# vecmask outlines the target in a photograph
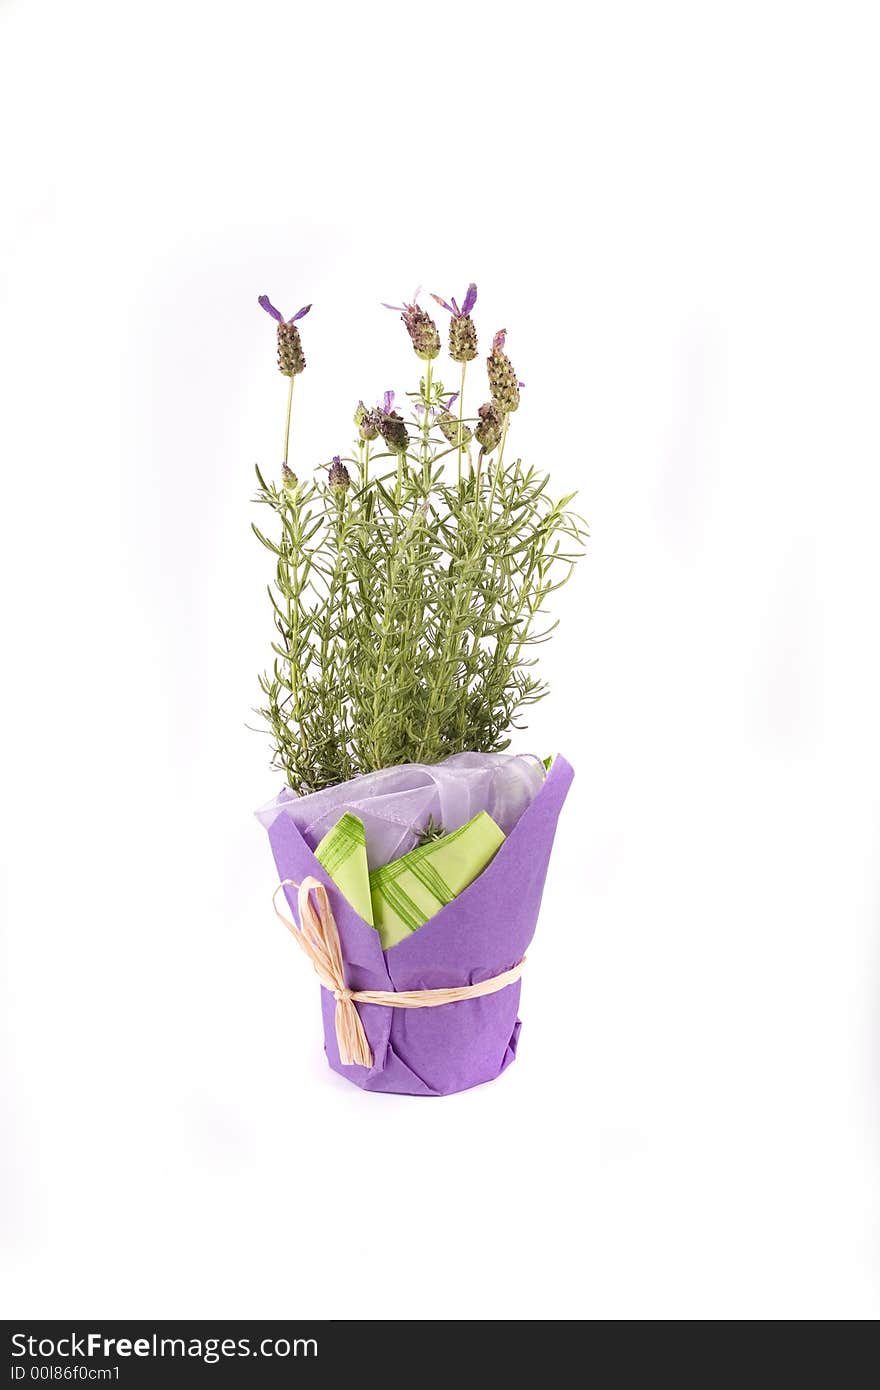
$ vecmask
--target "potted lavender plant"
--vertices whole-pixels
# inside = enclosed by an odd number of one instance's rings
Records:
[[[268,480],[257,467],[257,502],[271,513],[271,524],[253,529],[272,557],[273,661],[261,680],[261,710],[286,787],[261,813],[295,921],[288,923],[322,977],[326,1049],[331,1066],[365,1089],[439,1095],[491,1080],[514,1059],[518,1035],[519,972],[536,920],[557,817],[574,773],[560,755],[546,761],[505,753],[529,706],[547,693],[532,652],[556,627],[546,619],[546,601],[571,575],[587,533],[568,496],[554,500],[547,477],[510,455],[507,435],[524,386],[507,356],[505,331],[494,334],[486,361],[488,386],[467,409],[468,372],[479,355],[473,283],[460,303],[434,297],[449,317],[448,350],[457,379],[451,392],[434,370],[442,348],[437,324],[416,299],[397,308],[424,372],[399,407],[391,390],[374,404],[357,403],[353,445],[307,476],[290,459],[293,386],[306,365],[299,325],[311,305],[286,318],[262,295],[260,305],[276,320],[278,369],[288,379],[281,476]]]

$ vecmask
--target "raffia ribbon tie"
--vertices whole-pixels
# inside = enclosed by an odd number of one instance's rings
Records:
[[[331,992],[336,1002],[335,1026],[340,1058],[343,1065],[373,1066],[373,1057],[356,1004],[361,1003],[400,1008],[435,1007],[490,995],[507,987],[520,978],[525,957],[510,969],[485,981],[469,985],[429,990],[403,991],[353,991],[346,985],[339,933],[324,884],[310,875],[300,883],[290,880],[281,881],[273,895],[273,907],[277,915],[309,958],[323,986]],[[299,924],[287,918],[277,905],[277,895],[286,887],[297,888]]]

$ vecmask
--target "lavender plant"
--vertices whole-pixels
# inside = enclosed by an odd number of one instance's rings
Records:
[[[442,347],[437,325],[416,301],[397,307],[424,370],[403,414],[390,390],[372,407],[359,402],[354,413],[356,436],[349,453],[335,456],[310,479],[299,480],[289,465],[293,381],[306,365],[298,324],[311,305],[286,320],[264,295],[258,302],[277,321],[278,370],[289,379],[280,482],[267,481],[258,467],[256,501],[273,513],[271,527],[252,529],[276,562],[269,593],[276,631],[271,669],[259,680],[264,699],[260,713],[272,734],[275,764],[296,792],[314,791],[361,773],[408,761],[434,762],[458,751],[502,751],[528,708],[548,691],[536,672],[533,651],[557,626],[546,619],[546,601],[570,576],[588,533],[570,506],[574,494],[553,500],[548,476],[505,456],[510,414],[519,407],[521,384],[507,356],[505,332],[495,333],[487,363],[489,398],[470,416],[465,411],[466,372],[479,350],[472,313],[478,294],[473,283],[461,303],[434,297],[450,314],[449,355],[461,369],[458,390],[451,394],[433,372]]]

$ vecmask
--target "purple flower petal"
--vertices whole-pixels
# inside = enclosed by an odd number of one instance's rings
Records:
[[[469,315],[475,304],[477,299],[477,287],[475,283],[471,282],[468,287],[461,309],[461,314],[464,316]]]
[[[283,322],[283,316],[278,309],[273,306],[267,295],[263,294],[258,297],[258,304],[278,322]]]
[[[439,304],[451,313],[456,313],[453,307],[454,301],[452,305],[436,294],[432,294],[431,297]]]
[[[460,392],[456,392],[450,395],[445,404],[446,411],[450,410],[455,401],[458,399]]]
[[[389,304],[385,302],[382,302],[382,306],[393,311],[398,312],[403,312],[405,307],[406,306],[398,306]]]
[[[507,329],[497,331],[493,338],[493,351],[500,351],[504,349]]]
[[[453,297],[452,302],[453,310],[455,317],[460,317],[462,311],[460,310],[456,300]]]
[[[394,399],[395,394],[393,390],[389,390],[384,393],[383,402],[383,409],[385,414],[390,414],[393,409]]]
[[[308,314],[312,306],[310,303],[299,310],[288,322],[292,323],[302,318],[307,314]]]

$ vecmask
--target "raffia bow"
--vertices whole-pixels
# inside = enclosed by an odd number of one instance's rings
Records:
[[[336,1000],[335,1027],[340,1059],[343,1065],[356,1065],[372,1069],[373,1057],[356,1004],[362,1003],[401,1008],[435,1007],[489,995],[507,987],[520,978],[525,957],[510,969],[488,980],[469,985],[429,990],[405,991],[353,991],[346,985],[339,933],[324,884],[310,875],[300,883],[284,879],[273,893],[273,907],[277,915],[309,958],[323,986],[331,992]],[[299,924],[289,919],[277,906],[277,894],[286,887],[297,888]],[[312,901],[313,892],[317,906]]]

